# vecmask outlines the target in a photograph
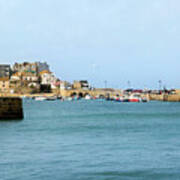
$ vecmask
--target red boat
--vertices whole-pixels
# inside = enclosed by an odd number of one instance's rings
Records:
[[[141,99],[139,95],[131,95],[128,99],[129,102],[141,102]]]
[[[129,102],[140,102],[140,100],[135,98],[131,99],[129,99]]]

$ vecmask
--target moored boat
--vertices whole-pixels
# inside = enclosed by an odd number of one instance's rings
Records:
[[[66,97],[66,100],[71,101],[73,101],[73,98],[72,97],[68,97],[67,99]]]
[[[133,94],[129,96],[128,101],[129,102],[141,102],[141,98],[139,94]]]
[[[149,102],[148,98],[144,97],[142,99],[141,97],[141,102]]]
[[[120,97],[116,97],[115,96],[114,101],[119,102],[123,102],[123,101]]]
[[[56,96],[50,96],[52,97],[48,97],[45,99],[49,101],[53,101],[57,100],[57,97]]]
[[[85,100],[91,100],[93,98],[89,95],[86,95],[85,98]]]
[[[47,98],[43,96],[38,96],[34,98],[36,101],[43,101],[47,100]]]

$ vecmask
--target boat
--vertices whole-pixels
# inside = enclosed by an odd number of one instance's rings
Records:
[[[114,98],[107,97],[106,100],[107,101],[114,101]]]
[[[142,97],[141,100],[141,102],[149,102],[148,98],[144,97]]]
[[[98,96],[95,96],[91,99],[95,100],[99,99],[103,99]]]
[[[125,96],[115,97],[114,96],[114,101],[119,102],[129,102],[129,97],[128,97],[124,95]]]
[[[47,97],[46,100],[49,101],[53,101],[57,100],[57,97],[55,96],[50,96],[52,97]]]
[[[116,97],[115,96],[114,101],[119,102],[123,102],[123,101],[120,97]]]
[[[93,98],[89,95],[86,95],[85,98],[85,100],[91,100]]]
[[[65,100],[72,101],[73,101],[73,98],[71,97],[69,97]]]
[[[128,102],[141,102],[141,98],[140,95],[136,94],[133,94],[128,97]]]
[[[43,96],[38,96],[34,98],[36,101],[43,101],[47,100],[47,98]]]

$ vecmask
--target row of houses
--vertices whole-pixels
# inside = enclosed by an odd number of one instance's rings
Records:
[[[44,91],[48,90],[49,91],[57,89],[61,81],[57,78],[55,76],[50,70],[50,69],[49,65],[45,62],[36,62],[32,63],[26,62],[22,62],[24,63],[15,63],[12,67],[9,65],[0,65],[0,92],[13,92],[22,90],[26,91],[34,91],[32,90],[40,91]]]

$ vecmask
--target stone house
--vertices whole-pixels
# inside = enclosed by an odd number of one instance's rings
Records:
[[[1,78],[8,77],[9,78],[11,74],[11,69],[10,65],[7,65],[3,64],[5,65],[1,64],[0,67],[0,76]]]
[[[53,74],[52,72],[51,74],[51,72],[47,70],[44,70],[39,73],[41,79],[41,83],[39,84],[44,85],[50,85],[51,87],[51,89],[56,89],[56,85],[57,79]]]
[[[33,63],[26,62],[22,63],[15,63],[13,67],[13,72],[18,72],[25,73],[23,72],[28,73],[32,73],[36,75],[38,74],[38,68],[37,63]]]
[[[60,84],[60,90],[71,90],[72,88],[72,84],[66,81],[61,81]]]
[[[49,65],[45,62],[37,62],[38,72],[39,73],[45,70],[48,71],[50,71]]]
[[[80,81],[74,81],[73,86],[74,89],[80,89],[89,90],[90,89],[90,85],[89,85],[88,81],[84,80]]]
[[[0,92],[9,92],[10,90],[10,82],[8,77],[0,77]]]
[[[12,82],[21,81],[21,73],[17,72],[13,74],[12,75],[10,78],[11,83]]]

